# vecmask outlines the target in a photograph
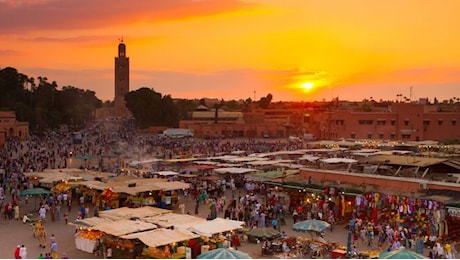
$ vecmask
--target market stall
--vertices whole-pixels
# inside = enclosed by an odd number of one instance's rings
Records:
[[[152,258],[158,258],[162,259],[167,258],[186,258],[186,252],[185,241],[195,238],[197,238],[200,236],[184,230],[169,229],[163,228],[159,228],[154,230],[136,233],[128,235],[123,236],[120,238],[129,239],[138,239],[143,242],[147,247],[143,249],[142,254],[143,257]],[[183,242],[185,243],[178,243]]]
[[[181,229],[185,230],[195,225],[200,224],[207,222],[205,219],[186,214],[168,213],[167,214],[163,214],[151,217],[147,217],[142,219],[143,221],[155,224],[163,228]]]
[[[101,218],[105,218],[113,220],[130,219],[138,219],[152,217],[164,214],[171,213],[171,210],[161,209],[156,207],[144,206],[146,207],[135,208],[131,208],[125,207],[114,209],[102,211],[99,214]]]
[[[99,250],[102,248],[112,248],[114,258],[126,258],[130,259],[139,254],[140,250],[135,241],[129,240],[121,237],[125,235],[134,234],[140,232],[149,231],[158,227],[154,224],[136,220],[121,219],[112,222],[93,226],[91,230],[101,231],[104,234],[100,238],[101,246],[95,250]]]
[[[85,252],[92,253],[95,251],[98,239],[99,239],[103,236],[103,232],[98,230],[84,229],[83,229],[76,233],[75,238],[75,242],[76,248],[80,250]]]
[[[200,235],[208,237],[212,237],[214,234],[218,234],[223,232],[237,230],[237,229],[241,229],[245,222],[241,221],[230,220],[228,219],[216,218],[216,219],[197,224],[187,229],[190,231],[196,233]]]

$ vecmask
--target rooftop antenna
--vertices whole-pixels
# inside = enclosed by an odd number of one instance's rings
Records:
[[[256,99],[256,91],[254,89],[254,102]]]
[[[120,37],[122,38],[119,38],[120,43],[123,43],[123,36]]]

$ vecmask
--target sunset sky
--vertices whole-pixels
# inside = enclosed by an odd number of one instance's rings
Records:
[[[403,0],[370,1],[362,0],[146,0],[122,1],[113,0],[0,0],[0,68],[11,67],[31,77],[45,76],[50,81],[56,81],[59,87],[71,85],[83,89],[95,90],[98,99],[114,100],[114,58],[117,54],[119,39],[123,37],[130,63],[130,90],[147,87],[163,94],[169,94],[174,98],[189,98],[258,99],[271,93],[275,101],[305,101],[338,99],[359,101],[365,98],[395,100],[398,94],[408,97],[415,99],[427,97],[441,100],[460,96],[460,0]]]

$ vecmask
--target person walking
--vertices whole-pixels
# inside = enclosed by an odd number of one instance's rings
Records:
[[[13,208],[14,212],[14,219],[16,220],[20,220],[20,214],[19,216],[20,212],[19,209],[19,205],[16,204]]]
[[[273,229],[277,230],[278,226],[278,222],[276,218],[273,218],[272,222],[271,222]]]
[[[42,205],[39,210],[39,216],[40,220],[45,221],[46,221],[46,210],[44,206]]]
[[[17,246],[14,253],[14,258],[17,259],[21,259],[20,254],[20,245],[17,245]]]
[[[58,245],[56,241],[54,241],[51,245],[51,256],[53,259],[57,259],[58,257]]]
[[[19,254],[21,259],[26,259],[27,257],[27,249],[23,244],[20,249],[20,250]]]

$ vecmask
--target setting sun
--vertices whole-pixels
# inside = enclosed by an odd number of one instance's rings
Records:
[[[301,86],[301,87],[305,92],[309,92],[314,86],[314,84],[310,82],[306,82],[307,83],[303,83]]]

